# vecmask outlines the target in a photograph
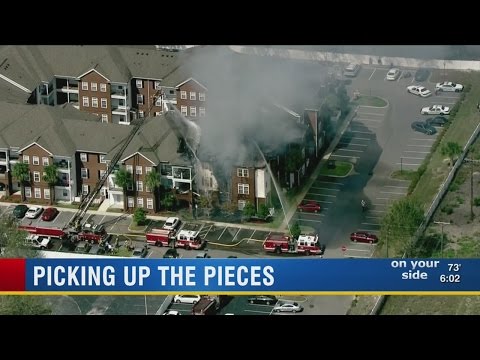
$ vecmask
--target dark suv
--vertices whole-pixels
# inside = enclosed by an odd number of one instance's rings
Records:
[[[273,305],[278,301],[275,296],[265,295],[258,295],[260,296],[256,296],[248,298],[248,302],[251,304]]]
[[[174,248],[169,248],[165,253],[163,256],[163,258],[179,258],[179,255],[176,249]]]
[[[29,208],[25,205],[21,204],[16,206],[13,211],[13,215],[17,218],[20,219],[24,217]]]

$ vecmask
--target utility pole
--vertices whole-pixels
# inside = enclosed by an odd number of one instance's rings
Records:
[[[450,223],[446,222],[440,222],[434,221],[435,224],[437,224],[441,225],[441,256],[443,259],[443,253],[444,235],[444,225],[450,225]]]

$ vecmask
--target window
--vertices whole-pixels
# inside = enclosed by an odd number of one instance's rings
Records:
[[[139,94],[137,94],[137,104],[142,105],[144,104],[143,95]]]
[[[41,198],[41,189],[39,188],[35,188],[34,190],[34,194],[35,198]]]
[[[142,197],[138,197],[137,200],[137,207],[141,208],[145,207],[144,206],[143,198]]]
[[[49,158],[47,157],[42,157],[42,165],[44,166],[48,166],[49,164]]]
[[[23,163],[29,164],[29,156],[27,155],[23,155]]]
[[[40,172],[35,172],[37,171],[33,172],[33,176],[34,182],[40,182]]]
[[[180,91],[180,93],[181,99],[182,99],[186,100],[187,98],[187,92],[185,91]]]
[[[102,123],[108,123],[108,114],[103,114],[101,115]]]
[[[81,178],[84,179],[88,179],[88,169],[86,168],[81,168]]]
[[[160,81],[155,81],[154,84],[154,88],[158,90],[161,89]]]
[[[248,170],[247,168],[237,168],[237,176],[240,177],[249,177]]]
[[[243,210],[246,204],[246,201],[244,200],[238,200],[238,210]]]
[[[127,186],[127,190],[131,191],[132,189],[133,191],[133,183],[129,183]]]
[[[97,83],[92,82],[90,86],[91,86],[91,91],[97,91]]]
[[[102,163],[106,163],[105,157],[107,156],[105,155],[99,155],[99,162]]]
[[[89,107],[89,98],[85,96],[83,98],[83,106],[85,107]]]
[[[133,166],[131,165],[126,165],[126,169],[128,173],[129,172],[131,175],[133,172]]]
[[[155,102],[156,107],[157,106],[161,106],[162,104],[162,98],[160,97],[158,97]]]
[[[101,108],[102,108],[106,109],[107,107],[107,99],[105,98],[101,98]]]
[[[82,80],[82,90],[88,90],[88,82],[83,82]]]
[[[142,166],[136,166],[136,172],[134,172],[138,175],[141,175],[142,173]]]
[[[96,97],[92,97],[92,107],[94,107],[98,108],[98,98]]]
[[[190,106],[190,116],[192,117],[196,117],[196,107],[194,106]]]
[[[27,198],[31,198],[32,196],[31,187],[25,187],[25,195]]]
[[[238,184],[238,194],[249,195],[249,185],[247,184]]]
[[[88,155],[85,153],[80,153],[80,160],[83,162],[87,162],[88,160]]]
[[[68,190],[67,189],[63,189],[63,193],[62,191],[63,197],[67,197],[69,194]]]
[[[140,111],[138,112],[139,118],[144,118],[144,111]]]
[[[137,181],[136,184],[137,191],[143,191],[143,181]]]
[[[152,171],[152,167],[145,167],[145,173],[147,174],[151,172]]]
[[[33,155],[32,160],[33,165],[39,165],[39,158],[38,156],[34,156]]]
[[[187,106],[181,106],[181,113],[183,116],[187,116],[188,115],[187,112]]]
[[[205,107],[199,107],[199,116],[201,117],[205,117],[205,113],[206,113]]]
[[[196,100],[196,92],[190,92],[190,100]]]
[[[147,198],[147,209],[153,209],[153,199],[151,198]]]
[[[106,174],[106,170],[99,170],[99,179],[102,179],[105,174]]]
[[[145,188],[146,193],[147,192],[151,192],[151,189],[150,188],[146,183]]]
[[[84,195],[88,195],[89,191],[89,185],[82,185],[82,194]]]
[[[199,101],[205,101],[205,93],[201,92],[199,92]]]
[[[134,199],[133,197],[128,197],[127,206],[127,207],[132,208],[134,207]]]
[[[136,80],[136,87],[139,88],[143,88],[143,81],[141,80]]]
[[[100,90],[101,92],[105,92],[107,91],[107,87],[105,83],[100,83]]]
[[[50,189],[44,189],[44,198],[46,199],[50,199]]]

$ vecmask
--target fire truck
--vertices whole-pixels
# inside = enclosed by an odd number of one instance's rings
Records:
[[[58,228],[54,228],[31,226],[26,225],[19,226],[19,229],[25,230],[31,234],[46,236],[56,237],[62,239],[69,238],[73,241],[87,241],[91,243],[96,243],[105,242],[109,237],[103,225],[93,224],[89,223],[85,223],[79,230],[78,232],[67,231],[63,229]]]
[[[323,255],[325,249],[325,245],[319,243],[318,235],[300,235],[296,240],[287,235],[269,234],[263,243],[263,247],[266,252],[273,252],[279,254],[283,253],[307,255]]]
[[[206,244],[199,235],[199,231],[184,230],[180,230],[176,236],[175,247],[179,247],[183,248],[187,250],[194,249],[200,249]]]
[[[146,233],[146,242],[151,245],[160,246],[169,246],[169,245],[172,240],[175,241],[176,237],[176,231],[174,230],[170,230],[158,228],[154,228],[148,233]]]

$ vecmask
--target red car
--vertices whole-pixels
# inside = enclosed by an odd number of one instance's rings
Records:
[[[301,212],[305,211],[306,212],[312,212],[316,213],[320,211],[321,209],[320,205],[315,201],[309,200],[308,201],[304,201],[300,204],[298,205],[297,210]]]
[[[351,241],[356,242],[370,243],[370,244],[379,242],[378,241],[378,237],[374,234],[373,234],[366,232],[353,232],[355,233],[351,233],[350,237]]]
[[[55,208],[51,207],[52,208],[47,208],[43,213],[41,218],[42,218],[43,221],[51,221],[58,215],[59,211]]]

